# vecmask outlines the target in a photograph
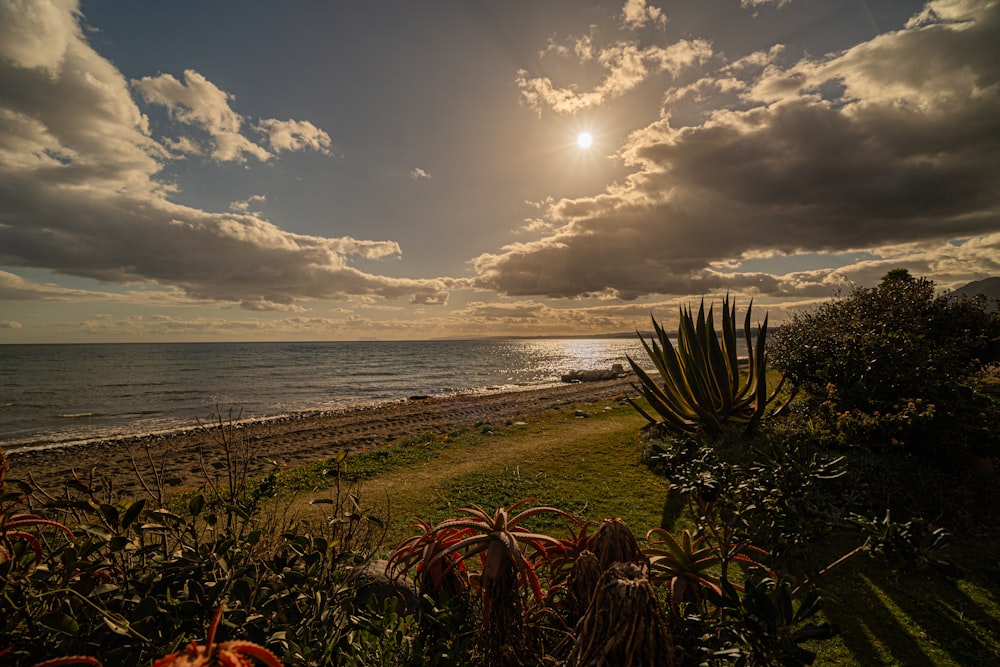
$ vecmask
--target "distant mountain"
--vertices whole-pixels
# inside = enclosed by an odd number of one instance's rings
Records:
[[[989,299],[1000,299],[1000,277],[993,277],[971,282],[966,285],[955,289],[952,293],[958,295],[974,296],[980,294],[984,295]]]

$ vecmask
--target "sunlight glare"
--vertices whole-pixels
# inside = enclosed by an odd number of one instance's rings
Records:
[[[577,137],[577,145],[582,149],[587,149],[591,147],[593,143],[593,136],[588,132],[581,132]]]

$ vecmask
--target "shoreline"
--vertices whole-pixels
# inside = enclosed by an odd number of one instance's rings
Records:
[[[549,389],[562,386],[561,382],[555,380],[550,383],[467,389],[452,393],[417,395],[348,403],[340,407],[318,408],[309,408],[249,417],[239,417],[240,410],[226,410],[222,416],[223,422],[237,424],[239,428],[260,427],[283,422],[325,418],[353,412],[384,408],[419,400],[447,400],[461,397],[484,396]],[[168,439],[200,433],[218,425],[214,419],[220,416],[217,410],[210,418],[203,421],[193,421],[177,422],[172,425],[144,430],[135,428],[130,431],[124,426],[121,431],[87,437],[76,437],[61,439],[39,437],[29,440],[24,439],[7,443],[0,439],[0,446],[8,455],[33,453],[59,450],[76,451],[87,447],[134,443],[149,439],[164,438]]]
[[[331,457],[338,451],[354,451],[428,433],[444,434],[473,424],[517,419],[576,403],[588,403],[614,398],[632,390],[628,378],[603,381],[567,384],[531,389],[484,394],[460,394],[444,397],[414,397],[371,406],[362,406],[327,412],[308,412],[235,422],[233,432],[239,434],[240,444],[254,450],[254,455],[275,461],[282,468],[299,466]],[[170,490],[197,488],[213,476],[223,477],[226,467],[224,450],[214,438],[219,429],[204,425],[167,433],[134,435],[67,446],[7,451],[11,479],[28,480],[29,473],[37,484],[54,492],[77,475],[82,480],[104,475],[113,489],[134,497],[143,491],[140,475],[150,483],[158,476]],[[263,473],[271,466],[254,458],[249,467],[251,475]]]

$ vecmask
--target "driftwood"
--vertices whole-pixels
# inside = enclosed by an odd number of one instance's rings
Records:
[[[562,375],[560,380],[567,383],[604,381],[622,378],[626,376],[626,372],[621,364],[614,364],[611,369],[578,370],[574,370]]]

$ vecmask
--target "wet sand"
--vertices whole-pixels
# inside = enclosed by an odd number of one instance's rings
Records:
[[[503,424],[506,420],[530,420],[531,415],[576,404],[605,401],[628,392],[635,393],[626,379],[570,384],[540,389],[485,395],[464,395],[441,398],[415,398],[375,407],[316,414],[296,415],[244,425],[231,432],[238,447],[275,462],[282,467],[292,467],[326,459],[341,450],[352,451],[380,446],[396,440],[430,433],[442,434],[479,423]],[[226,461],[225,448],[219,442],[219,429],[199,429],[164,435],[140,435],[66,448],[8,453],[11,479],[27,479],[28,473],[43,487],[56,492],[75,475],[87,480],[92,474],[106,477],[114,488],[127,495],[141,493],[140,474],[150,486],[157,477],[171,489],[197,488],[214,476],[225,475]],[[264,472],[270,464],[255,459],[250,465],[250,473]]]

